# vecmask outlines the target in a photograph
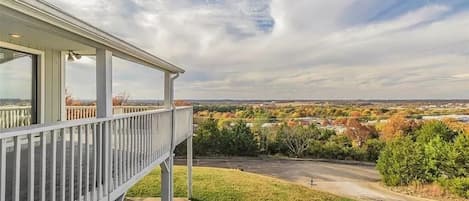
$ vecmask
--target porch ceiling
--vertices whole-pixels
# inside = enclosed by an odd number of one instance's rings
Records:
[[[60,32],[57,28],[51,25],[25,16],[17,12],[3,6],[0,6],[0,41],[4,41],[15,44],[41,50],[49,49],[60,50],[73,50],[81,54],[94,54],[96,49],[74,40],[68,39],[72,36]],[[11,34],[17,34],[21,36],[20,38],[14,38],[9,35]]]
[[[83,54],[94,54],[97,48],[109,49],[115,56],[153,68],[173,73],[184,73],[183,69],[177,66],[155,56],[141,49],[95,27],[74,17],[51,5],[43,1],[31,0],[0,0],[0,41],[4,41],[28,47],[40,49],[73,50],[78,53]],[[17,38],[12,38],[8,34],[19,34],[23,37]]]

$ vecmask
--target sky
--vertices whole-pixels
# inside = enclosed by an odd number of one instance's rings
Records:
[[[84,0],[77,1],[57,0],[46,0],[62,9],[155,55],[185,68],[187,72],[176,80],[176,98],[181,99],[421,99],[434,98],[438,99],[469,98],[469,0],[332,0],[324,1],[302,0],[129,0]],[[141,67],[135,67],[125,61],[115,61],[118,65],[114,74],[114,93],[126,92],[136,99],[151,99],[162,97],[162,73]],[[88,58],[69,65],[69,75],[75,75],[74,79],[67,79],[67,86],[79,98],[94,98],[95,94],[93,82],[82,84],[94,72],[92,59]]]

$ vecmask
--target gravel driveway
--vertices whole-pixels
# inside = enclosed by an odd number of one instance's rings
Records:
[[[360,200],[385,201],[427,200],[394,193],[383,188],[379,184],[380,177],[374,166],[364,165],[352,165],[313,161],[282,160],[272,159],[256,159],[235,158],[231,159],[194,159],[194,166],[218,167],[223,168],[241,169],[244,171],[271,176],[300,184],[315,189],[328,192],[335,194]],[[175,164],[184,164],[186,160],[177,160]],[[310,183],[313,179],[313,184]]]

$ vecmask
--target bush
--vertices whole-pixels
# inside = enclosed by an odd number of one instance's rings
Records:
[[[257,141],[251,131],[246,125],[246,123],[241,121],[236,123],[233,127],[218,129],[218,121],[213,119],[207,119],[199,124],[198,128],[195,130],[195,134],[193,140],[193,148],[196,156],[217,155],[244,156],[253,156],[257,155],[258,151]],[[183,153],[182,149],[180,152]]]
[[[431,121],[424,123],[421,128],[416,131],[414,135],[417,142],[423,143],[427,143],[431,140],[438,136],[444,141],[448,142],[453,141],[453,140],[458,134],[458,132],[454,131],[451,129],[444,123],[440,121]]]
[[[424,124],[420,129],[415,132],[415,135],[397,139],[386,144],[378,159],[377,168],[381,174],[384,182],[388,185],[406,185],[411,182],[426,183],[437,181],[449,191],[467,198],[469,197],[469,180],[468,176],[469,156],[469,136],[463,133],[458,133],[450,129],[442,122],[432,121]]]
[[[376,162],[378,159],[381,151],[384,147],[385,145],[386,144],[378,139],[368,139],[365,144],[365,146],[366,152],[365,150],[366,155],[364,160]]]
[[[377,168],[383,178],[384,183],[391,186],[402,185],[408,184],[415,179],[419,177],[421,174],[420,154],[419,151],[413,142],[409,137],[405,137],[401,138],[398,138],[391,141],[387,144],[381,153],[379,158],[377,162]]]
[[[465,134],[461,134],[455,139],[454,146],[454,153],[456,154],[455,161],[456,176],[459,177],[469,177],[469,135]]]
[[[453,193],[465,198],[469,198],[469,178],[465,177],[463,178],[443,179],[439,180],[440,185],[444,187],[447,190]]]

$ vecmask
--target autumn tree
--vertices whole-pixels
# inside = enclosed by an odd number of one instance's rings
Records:
[[[174,103],[176,106],[191,106],[192,104],[191,102],[183,100],[175,100]]]
[[[121,106],[125,105],[128,101],[129,97],[130,99],[130,94],[126,93],[127,92],[123,92],[113,97],[112,100],[113,106]]]
[[[469,124],[461,122],[456,119],[452,118],[446,118],[442,120],[448,127],[460,133],[469,133]]]
[[[363,145],[366,141],[368,139],[373,135],[375,131],[371,127],[361,124],[359,120],[356,118],[349,118],[345,124],[346,130],[344,133],[347,137],[355,143],[358,147],[362,147]]]
[[[72,94],[66,87],[65,92],[65,102],[66,106],[80,106],[81,104],[81,102],[73,99]]]
[[[380,138],[385,141],[390,141],[388,140],[394,139],[398,137],[403,136],[411,132],[417,127],[417,123],[413,120],[410,120],[406,118],[403,114],[394,114],[394,115],[390,117],[384,125],[381,133]]]

